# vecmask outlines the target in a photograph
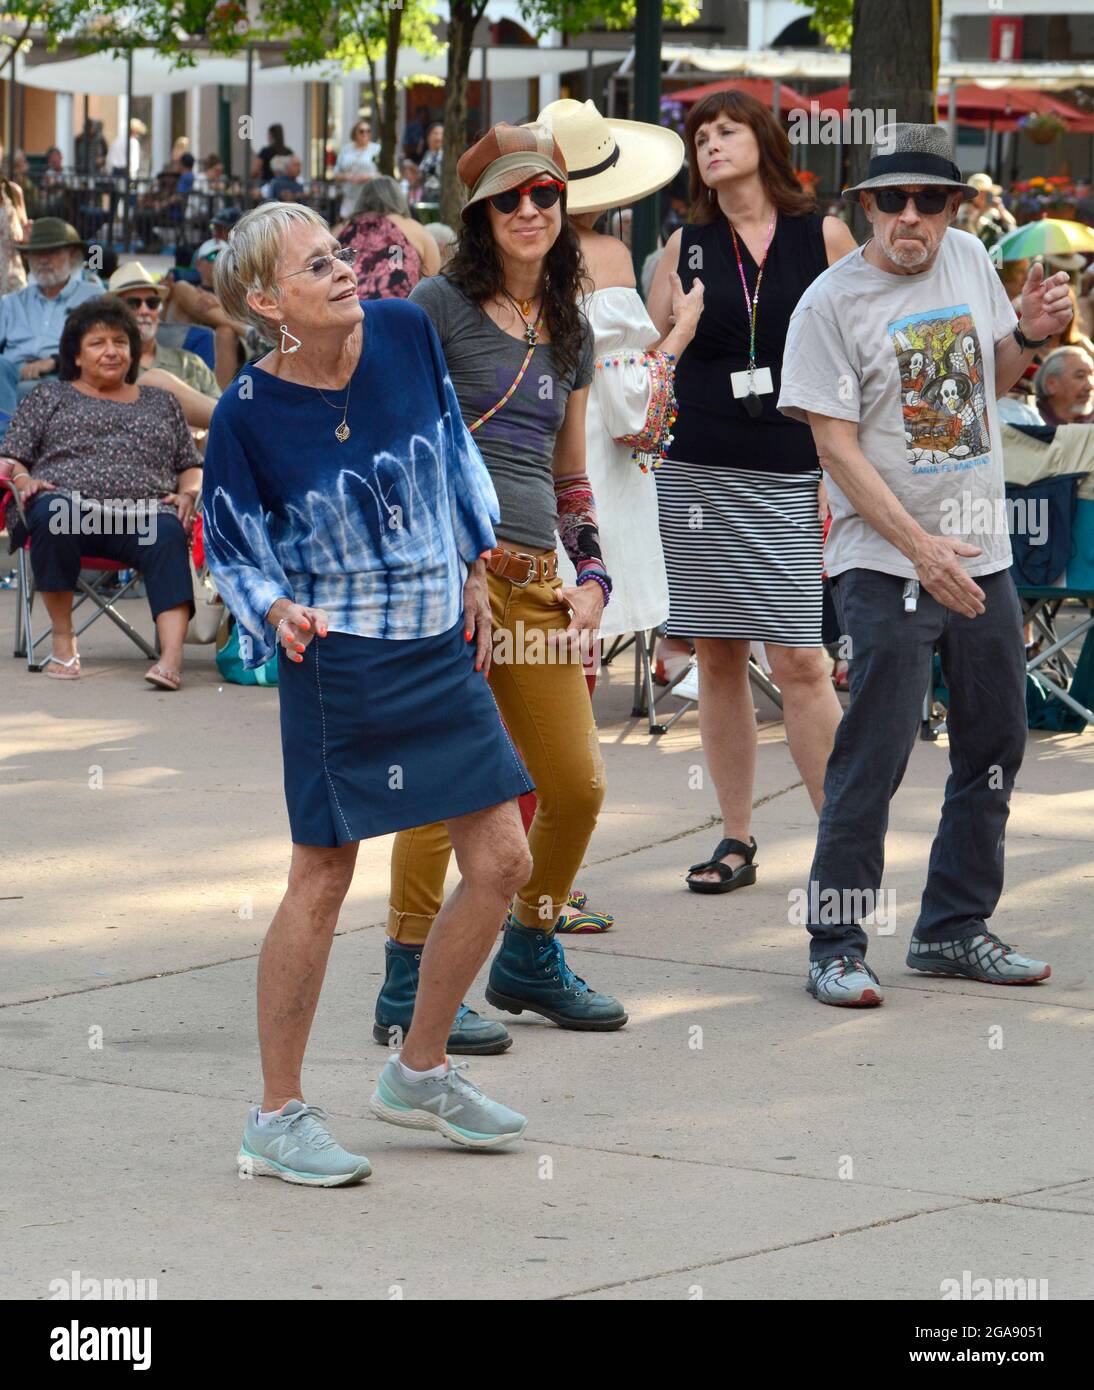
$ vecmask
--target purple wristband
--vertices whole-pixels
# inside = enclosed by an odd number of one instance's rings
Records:
[[[577,579],[578,586],[585,582],[591,580],[597,583],[603,592],[605,608],[609,604],[611,596],[611,585],[607,575],[586,569]]]

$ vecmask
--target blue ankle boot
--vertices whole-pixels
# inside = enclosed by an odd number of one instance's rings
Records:
[[[486,994],[488,1003],[516,1014],[526,1010],[537,1013],[567,1030],[612,1031],[626,1024],[628,1016],[619,1000],[594,991],[567,966],[562,946],[553,933],[518,926],[510,917],[505,926],[502,944],[492,964]]]
[[[395,1042],[398,1046],[409,1030],[417,994],[422,947],[402,945],[388,937],[385,948],[386,971],[384,983],[377,998],[373,1030],[374,1040],[386,1046]],[[512,1039],[504,1025],[483,1018],[464,1004],[460,1004],[445,1050],[450,1054],[481,1055],[502,1053],[511,1046]]]

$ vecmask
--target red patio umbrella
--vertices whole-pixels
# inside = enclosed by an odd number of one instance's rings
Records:
[[[725,78],[709,83],[676,91],[666,90],[662,92],[662,100],[676,101],[690,105],[710,95],[731,90],[739,90],[755,97],[769,107],[772,101],[774,83],[772,79],[743,77]],[[808,109],[808,98],[785,83],[780,83],[780,110],[784,116],[794,109]]]

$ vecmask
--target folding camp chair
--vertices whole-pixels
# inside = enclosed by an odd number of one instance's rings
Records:
[[[687,672],[682,672],[671,684],[659,693],[655,693],[652,674],[655,648],[658,636],[657,628],[646,632],[638,632],[616,637],[608,651],[602,658],[602,665],[607,666],[613,658],[633,644],[635,652],[634,696],[631,714],[635,718],[647,717],[649,735],[658,736],[666,732],[696,704],[694,700],[685,700],[667,720],[658,720],[656,706],[658,701],[671,694]],[[767,696],[777,708],[782,709],[782,696],[778,688],[754,658],[749,656],[749,678],[753,685]]]
[[[1030,624],[1041,648],[1026,661],[1027,676],[1090,725],[1094,725],[1094,714],[1071,689],[1078,664],[1066,649],[1081,638],[1094,649],[1094,615],[1088,608],[1094,600],[1094,501],[1083,496],[1086,473],[1059,474],[1022,486],[1007,482],[1007,495],[1015,517],[1029,515],[1030,500],[1063,496],[1069,505],[1043,506],[1049,521],[1048,535],[1040,537],[1036,547],[1030,544],[1016,545],[1013,574],[1025,624]],[[1057,631],[1056,618],[1063,601],[1075,599],[1088,605],[1086,616],[1062,637]]]
[[[1018,594],[1025,623],[1029,623],[1042,642],[1041,649],[1026,661],[1026,670],[1035,682],[1077,714],[1089,725],[1094,725],[1094,712],[1074,697],[1070,691],[1077,665],[1066,649],[1082,637],[1084,643],[1094,643],[1094,612],[1088,608],[1087,615],[1061,637],[1057,633],[1056,618],[1063,599],[1076,599],[1094,604],[1094,589],[1047,587],[1019,587]]]
[[[105,588],[111,577],[128,568],[120,562],[94,557],[84,557],[81,561],[81,573],[77,580],[77,595],[73,604],[74,623],[77,610],[86,603],[91,602],[92,612],[74,631],[78,637],[98,618],[105,615],[128,636],[149,659],[156,661],[159,652],[121,614],[115,606],[141,579],[135,570],[119,587]],[[34,579],[29,559],[29,537],[17,552],[16,581],[16,624],[13,657],[25,657],[28,671],[40,671],[48,658],[37,659],[36,649],[51,636],[51,627],[36,636],[33,630]],[[26,521],[18,491],[11,479],[0,479],[0,526],[4,523],[8,508],[13,507],[20,520]],[[92,579],[84,578],[89,571]]]

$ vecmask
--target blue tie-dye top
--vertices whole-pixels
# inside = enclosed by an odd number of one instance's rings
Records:
[[[461,616],[465,566],[496,542],[493,527],[499,517],[497,497],[482,458],[463,421],[435,331],[424,311],[404,300],[380,300],[365,306],[364,349],[351,381],[347,441],[339,444],[334,433],[342,418],[344,391],[323,392],[282,380],[252,365],[239,373],[214,410],[205,457],[203,492],[205,550],[217,588],[241,627],[241,652],[249,669],[262,664],[275,650],[275,633],[264,617],[278,597],[327,610],[333,631],[400,640],[436,635],[451,629]]]

